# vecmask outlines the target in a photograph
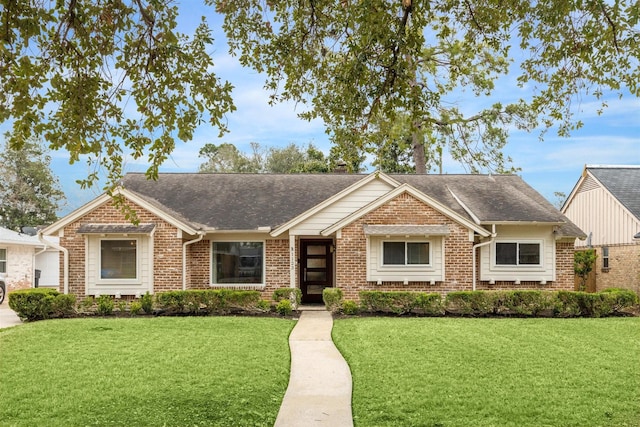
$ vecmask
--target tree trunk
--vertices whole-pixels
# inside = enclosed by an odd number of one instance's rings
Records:
[[[415,166],[415,170],[417,174],[426,174],[426,159],[424,146],[422,136],[419,130],[415,129],[412,133],[412,146],[413,158]]]

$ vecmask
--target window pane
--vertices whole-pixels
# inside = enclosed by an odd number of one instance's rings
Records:
[[[327,277],[325,271],[308,271],[306,274],[306,281],[326,281]]]
[[[234,283],[263,283],[262,269],[263,261],[263,242],[214,242],[213,247],[214,271],[213,283],[217,284]]]
[[[0,273],[6,273],[6,249],[0,249]]]
[[[383,242],[383,265],[405,265],[405,242]]]
[[[307,246],[307,255],[325,255],[327,247],[324,245],[311,245]]]
[[[307,261],[307,267],[310,268],[326,268],[326,258],[308,258]]]
[[[524,265],[536,265],[540,264],[540,244],[519,244],[519,264]]]
[[[407,264],[429,264],[429,243],[424,242],[420,243],[407,243]]]
[[[517,245],[516,243],[496,243],[496,265],[516,265]]]
[[[101,265],[100,277],[103,279],[133,279],[137,278],[137,241],[132,239],[125,240],[103,240],[100,242],[101,248]]]

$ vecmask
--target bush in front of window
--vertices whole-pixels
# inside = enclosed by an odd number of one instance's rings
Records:
[[[101,295],[96,299],[97,307],[96,311],[98,315],[105,316],[112,315],[115,305],[114,299],[109,295]]]
[[[359,306],[355,301],[349,300],[343,300],[341,306],[341,310],[343,314],[348,315],[355,315],[359,313]]]
[[[391,313],[401,315],[411,313],[416,304],[416,298],[417,292],[402,292],[362,291],[359,294],[363,311],[372,312]]]
[[[152,314],[153,310],[153,298],[151,294],[147,291],[143,296],[142,294],[140,301],[142,310],[147,314]]]
[[[427,293],[419,292],[415,297],[415,305],[413,311],[415,313],[424,315],[429,316],[441,316],[445,314],[444,308],[441,295],[438,293]]]
[[[460,315],[485,316],[494,313],[494,301],[497,294],[493,291],[458,291],[447,294],[445,301],[445,306],[448,313]]]
[[[129,308],[129,312],[130,316],[135,316],[139,315],[142,311],[142,306],[141,302],[137,301],[132,301],[130,304]]]
[[[227,314],[233,312],[239,312],[246,311],[250,312],[258,310],[261,300],[259,291],[217,289],[219,290],[199,290],[169,291],[156,294],[156,304],[163,314],[170,315],[194,315]]]
[[[57,290],[44,288],[34,288],[30,289],[18,290],[9,294],[9,307],[16,312],[19,317],[24,321],[33,321],[54,318],[67,317],[75,314],[75,303],[76,299],[74,295],[66,294],[60,294]]]
[[[343,291],[339,288],[324,288],[322,295],[323,301],[327,310],[333,313],[336,313],[340,311],[342,307]]]
[[[551,310],[553,306],[554,293],[535,290],[517,290],[515,291],[497,291],[494,295],[494,310],[495,314],[504,315],[529,316],[538,316],[547,310]]]

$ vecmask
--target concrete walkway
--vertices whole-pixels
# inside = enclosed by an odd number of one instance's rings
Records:
[[[353,426],[351,404],[352,382],[350,370],[346,362],[332,341],[331,334],[333,323],[331,313],[324,311],[303,311],[289,338],[291,354],[291,372],[288,387],[275,423],[275,427],[320,426]]]
[[[7,300],[5,300],[0,306],[0,328],[5,328],[21,324],[21,321],[14,311],[9,308]]]

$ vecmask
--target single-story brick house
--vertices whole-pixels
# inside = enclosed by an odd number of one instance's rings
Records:
[[[140,223],[132,226],[106,193],[43,230],[43,239],[59,236],[61,255],[61,290],[78,296],[110,294],[123,297],[171,290],[223,288],[259,290],[267,300],[280,287],[301,288],[304,302],[321,302],[323,288],[340,287],[347,299],[357,299],[360,290],[404,290],[438,292],[479,289],[574,289],[573,258],[575,239],[586,235],[517,175],[393,175],[377,172],[370,174],[160,174],[158,181],[148,181],[143,174],[127,174],[118,191],[136,212]]]

